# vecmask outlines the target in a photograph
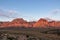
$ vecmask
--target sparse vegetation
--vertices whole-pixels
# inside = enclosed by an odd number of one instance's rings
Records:
[[[27,40],[33,40],[31,39],[36,40],[35,37],[40,40],[60,40],[60,35],[59,32],[60,34],[60,30],[58,28],[57,30],[55,29],[52,30],[50,27],[50,29],[46,28],[48,29],[44,28],[22,28],[16,27],[18,28],[12,28],[8,29],[10,28],[6,28],[4,29],[3,27],[0,31],[0,37],[1,39],[2,35],[7,35],[8,37],[9,33],[11,35],[26,35],[26,37],[30,39]],[[10,37],[7,38],[10,40],[14,40],[14,38],[12,37],[8,38]],[[29,38],[29,36],[33,37],[35,38]],[[55,33],[55,34],[54,35],[54,33]],[[56,36],[56,34],[57,34],[57,35]],[[58,34],[59,34],[59,35],[58,35]]]

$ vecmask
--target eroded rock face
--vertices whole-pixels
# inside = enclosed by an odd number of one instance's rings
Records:
[[[21,18],[16,18],[18,19],[15,19],[11,22],[12,26],[25,26],[22,24],[26,24],[28,22],[26,21],[25,20]]]
[[[17,18],[15,19],[10,22],[6,21],[8,22],[0,22],[0,27],[13,27],[11,26],[15,27],[19,26],[20,27],[48,27],[46,26],[53,27],[60,27],[60,21],[49,21],[45,19],[42,18],[40,19],[36,22],[37,21],[28,22],[25,20],[21,18]]]
[[[44,19],[41,18],[41,19],[37,21],[34,25],[34,27],[43,27],[48,26],[48,21]]]
[[[15,19],[10,23],[14,25],[12,26],[20,26],[23,27],[21,26],[28,27],[33,27],[33,24],[36,22],[28,22],[25,20],[21,18],[22,19],[18,18],[19,19]]]
[[[41,17],[41,19],[37,21],[34,25],[34,27],[45,27],[43,28],[50,27],[60,27],[60,21],[56,21],[52,20],[54,21],[49,21],[45,19],[42,19]]]
[[[10,25],[10,22],[0,22],[0,27],[6,27]]]
[[[0,22],[0,27],[11,27],[11,26],[15,27],[19,26],[20,27],[24,27],[22,26],[27,27],[33,27],[33,24],[36,22],[28,22],[25,20],[21,18],[16,18],[18,19],[15,19],[10,22]]]

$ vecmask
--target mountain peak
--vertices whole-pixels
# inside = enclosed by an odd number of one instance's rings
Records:
[[[60,27],[60,21],[56,21],[52,20],[53,21],[48,21],[47,19],[43,18],[41,18],[37,21],[31,21],[29,22],[25,20],[22,18],[17,18],[15,19],[10,22],[6,21],[8,22],[0,22],[0,27],[11,27],[12,26],[17,27],[18,26],[23,27],[21,26],[28,27]],[[50,19],[49,18],[49,20],[50,20]]]
[[[24,21],[24,19],[22,18],[15,18],[17,19],[13,19],[13,21]]]
[[[17,18],[11,21],[14,22],[21,22],[19,23],[24,22],[22,23],[27,22],[27,21],[22,18]]]
[[[48,21],[46,19],[42,18],[41,18],[37,21]]]

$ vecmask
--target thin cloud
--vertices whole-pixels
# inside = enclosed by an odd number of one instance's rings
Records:
[[[48,18],[58,20],[56,19],[60,17],[60,15],[59,17],[60,13],[60,9],[53,9],[55,10],[51,10],[48,14]]]
[[[10,10],[0,9],[0,19],[1,17],[10,19],[17,18],[26,18],[30,16],[27,16],[20,14],[20,12],[15,10]],[[30,18],[31,18],[32,17],[30,17]]]
[[[55,9],[54,11],[53,9],[51,13],[54,14],[59,14],[60,13],[60,9]]]
[[[8,12],[9,14],[13,14],[18,13],[17,11],[13,10],[9,10]]]
[[[48,13],[48,17],[52,17],[50,18],[57,16],[59,13],[60,15],[60,9],[55,9],[53,10],[52,10]]]
[[[8,10],[0,9],[0,16],[10,18],[16,18],[16,16],[14,15],[18,14],[18,12],[14,10]]]

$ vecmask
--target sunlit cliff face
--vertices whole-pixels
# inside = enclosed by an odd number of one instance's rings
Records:
[[[34,25],[34,27],[43,27],[48,26],[48,21],[44,19],[41,18],[41,19],[37,21]]]
[[[17,18],[15,19],[10,22],[0,22],[0,27],[12,27],[10,26],[17,27],[33,27],[33,24],[36,22],[32,21],[34,22],[28,22],[25,20],[21,18]]]
[[[28,22],[25,20],[21,18],[17,18],[15,19],[10,22],[6,21],[8,22],[0,22],[0,27],[60,27],[60,21],[49,21],[45,19],[42,18],[35,22],[36,21]]]

